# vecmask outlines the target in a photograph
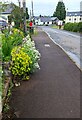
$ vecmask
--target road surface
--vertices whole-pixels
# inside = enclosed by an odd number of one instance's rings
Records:
[[[82,42],[81,41],[82,37],[79,33],[75,33],[62,30],[52,28],[48,26],[43,26],[41,27],[52,39],[52,40],[62,47],[65,51],[72,59],[76,64],[77,66],[81,68],[81,66],[82,60],[80,47],[82,46]]]

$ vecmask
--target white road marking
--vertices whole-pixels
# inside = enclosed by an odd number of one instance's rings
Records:
[[[46,47],[50,47],[50,45],[48,44],[43,45]]]

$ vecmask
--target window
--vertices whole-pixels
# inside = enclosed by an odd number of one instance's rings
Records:
[[[75,13],[75,17],[77,14],[78,13]]]
[[[76,18],[73,19],[76,21]]]
[[[71,18],[69,18],[69,21],[71,21]]]

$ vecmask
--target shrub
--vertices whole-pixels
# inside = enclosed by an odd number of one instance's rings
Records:
[[[31,41],[31,39],[29,35],[27,37],[23,39],[25,42],[24,44],[23,42],[24,52],[25,52],[29,55],[32,61],[32,64],[30,64],[30,70],[31,68],[30,73],[31,73],[35,71],[36,69],[40,69],[38,62],[40,60],[40,56],[41,56],[38,50],[37,51],[35,45],[34,41]]]
[[[82,32],[82,22],[79,22],[78,24],[78,28],[79,32]]]
[[[29,79],[29,75],[28,77],[30,70],[30,65],[32,64],[32,60],[31,59],[28,55],[27,53],[23,52],[23,48],[19,47],[15,47],[12,51],[11,53],[12,59],[10,68],[11,72],[14,76],[20,77],[22,80],[22,78],[25,79]]]
[[[8,61],[9,60],[11,55],[11,51],[13,47],[12,42],[9,36],[9,34],[3,34],[2,37],[2,60],[4,61]]]
[[[29,26],[30,22],[31,21],[27,21],[26,24],[27,27],[30,27],[30,24]]]
[[[23,41],[24,36],[23,32],[15,28],[13,28],[10,35],[10,39],[12,40],[12,43],[14,46],[22,44],[22,39]]]
[[[64,25],[64,29],[70,31],[72,31],[74,26],[73,23],[68,23]]]
[[[10,58],[11,54],[11,50],[12,50],[14,46],[21,44],[22,44],[22,40],[24,36],[23,33],[24,32],[19,31],[19,30],[14,28],[13,30],[12,28],[11,34],[7,31],[9,30],[4,31],[4,34],[2,34],[2,58],[4,61],[8,61]]]
[[[66,23],[64,26],[64,30],[72,31],[75,32],[79,32],[77,31],[82,32],[82,23],[81,22],[79,23]]]
[[[73,25],[72,31],[74,32],[78,32],[79,31],[78,27],[78,23],[72,23]]]

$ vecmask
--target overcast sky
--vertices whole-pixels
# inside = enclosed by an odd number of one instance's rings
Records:
[[[36,15],[36,16],[41,14],[42,15],[51,15],[49,16],[53,15],[54,12],[56,8],[56,6],[59,0],[33,0],[34,6],[34,15]],[[68,11],[79,11],[80,9],[80,3],[82,0],[63,0],[63,1],[67,10],[68,7]],[[26,5],[28,8],[30,14],[31,6],[31,0],[26,0]],[[1,1],[7,1],[11,2],[11,1],[17,4],[18,4],[18,0],[0,0]],[[23,0],[19,0],[21,1]]]

